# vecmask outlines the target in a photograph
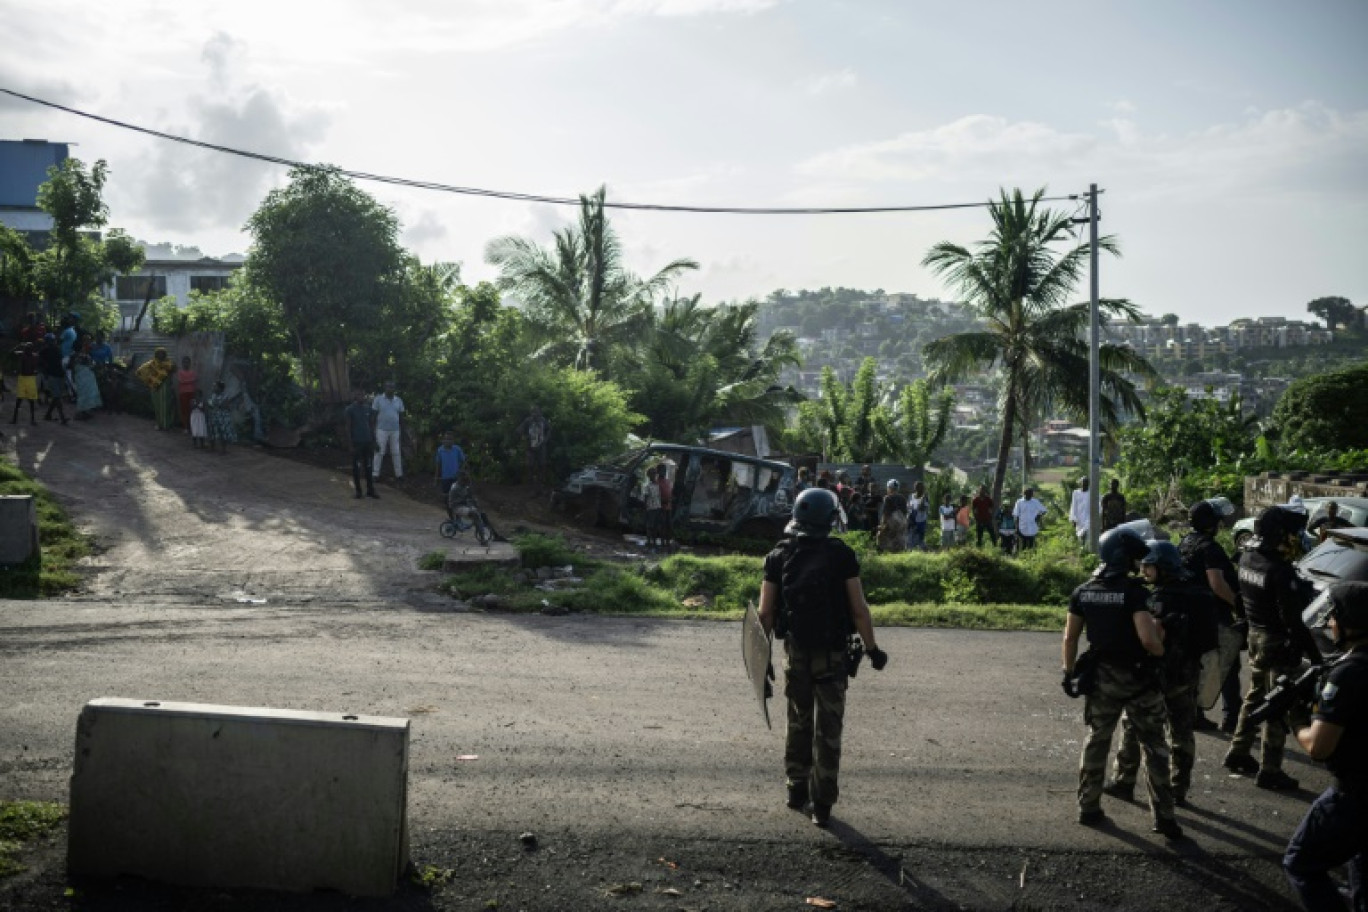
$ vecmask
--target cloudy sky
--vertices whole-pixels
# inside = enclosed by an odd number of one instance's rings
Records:
[[[1124,256],[1103,263],[1103,293],[1209,325],[1246,315],[1305,316],[1306,301],[1334,293],[1368,304],[1368,17],[1364,0],[1115,0],[974,0],[479,0],[215,2],[0,0],[0,87],[171,133],[294,159],[462,186],[571,197],[606,183],[610,199],[673,204],[775,207],[909,205],[977,202],[1016,186],[1065,195],[1103,187],[1103,231],[1119,236]],[[675,257],[693,257],[703,266],[679,288],[716,302],[826,285],[943,295],[946,291],[919,261],[936,241],[972,242],[988,233],[985,213],[972,210],[930,213],[803,217],[622,213],[614,217],[634,270],[649,274]],[[243,223],[285,169],[157,140],[0,95],[0,137],[74,142],[76,157],[109,162],[112,223],[145,240],[195,245],[214,255],[248,249]],[[403,219],[404,243],[427,260],[460,260],[467,281],[494,277],[483,253],[489,239],[511,233],[545,240],[574,210],[366,184]]]

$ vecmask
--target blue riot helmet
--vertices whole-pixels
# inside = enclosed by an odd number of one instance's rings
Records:
[[[786,534],[801,537],[826,537],[835,525],[839,512],[839,505],[836,495],[826,488],[808,488],[799,494],[794,503],[791,520],[784,530]]]
[[[1129,574],[1137,562],[1149,554],[1149,546],[1143,538],[1133,530],[1118,527],[1103,534],[1099,540],[1099,557],[1102,562],[1098,572],[1104,576],[1123,576]]]
[[[1154,565],[1158,567],[1162,578],[1170,580],[1179,578],[1185,575],[1185,570],[1180,552],[1177,546],[1167,541],[1153,541],[1148,544],[1147,554],[1140,561],[1142,565]]]

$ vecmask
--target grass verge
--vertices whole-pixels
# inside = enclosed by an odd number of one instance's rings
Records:
[[[764,559],[747,555],[701,556],[681,553],[657,560],[622,565],[588,561],[555,535],[522,536],[514,542],[521,554],[521,571],[483,565],[448,577],[441,586],[456,599],[470,600],[493,595],[501,611],[536,612],[550,607],[604,615],[727,620],[739,619],[747,603],[758,597]],[[1022,558],[1009,558],[996,552],[962,548],[941,552],[884,555],[875,553],[859,540],[852,543],[861,556],[862,574],[876,624],[987,630],[1062,630],[1068,593],[1086,577],[1081,554],[1048,547]],[[544,566],[561,566],[572,565],[585,582],[573,588],[539,589],[526,572]]]
[[[63,509],[46,489],[9,462],[0,460],[0,495],[29,495],[34,497],[39,527],[40,553],[21,565],[0,568],[0,598],[31,599],[55,595],[76,588],[81,581],[74,569],[77,562],[93,551],[90,539],[76,530]]]
[[[12,802],[0,801],[0,878],[11,876],[25,870],[15,857],[25,844],[49,832],[58,826],[67,817],[67,807],[60,804],[22,801]]]

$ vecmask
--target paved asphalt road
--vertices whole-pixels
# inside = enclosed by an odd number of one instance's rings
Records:
[[[40,427],[18,440],[18,461],[55,490],[104,545],[86,593],[50,602],[0,602],[0,798],[65,800],[77,714],[85,700],[113,696],[404,716],[413,719],[409,808],[416,860],[441,864],[439,848],[467,838],[477,845],[510,844],[522,831],[591,848],[599,865],[644,865],[675,852],[711,858],[720,878],[734,865],[735,891],[699,908],[796,908],[805,895],[847,896],[847,908],[1288,909],[1290,898],[1276,863],[1286,839],[1327,776],[1291,750],[1287,767],[1304,785],[1294,794],[1265,793],[1220,768],[1224,737],[1200,733],[1192,806],[1178,814],[1191,839],[1173,848],[1149,833],[1145,809],[1107,800],[1112,825],[1093,831],[1073,823],[1082,705],[1059,692],[1058,635],[897,629],[878,631],[891,663],[882,674],[865,667],[850,689],[840,801],[833,830],[822,833],[783,805],[781,730],[765,730],[741,670],[739,625],[588,617],[508,616],[457,611],[430,590],[438,577],[413,569],[415,557],[446,544],[434,533],[441,511],[381,488],[382,501],[352,501],[345,477],[247,449],[221,456],[192,451],[180,435],[155,433],[139,418],[100,418],[85,427]],[[768,860],[791,875],[778,886],[759,877]]]

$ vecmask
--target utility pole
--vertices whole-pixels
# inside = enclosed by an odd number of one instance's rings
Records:
[[[1100,440],[1100,343],[1098,226],[1099,218],[1097,185],[1092,183],[1089,190],[1090,284],[1090,348],[1089,371],[1089,525],[1088,541],[1090,549],[1097,554],[1101,521],[1100,512],[1100,467],[1102,458]]]

